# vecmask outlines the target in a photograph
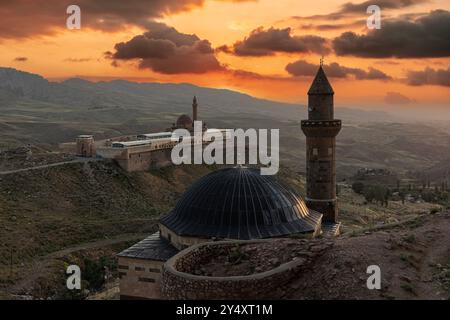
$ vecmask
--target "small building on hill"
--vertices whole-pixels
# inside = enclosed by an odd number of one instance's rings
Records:
[[[85,157],[94,157],[95,155],[95,148],[94,139],[93,135],[79,135],[76,140],[76,153],[78,156]]]

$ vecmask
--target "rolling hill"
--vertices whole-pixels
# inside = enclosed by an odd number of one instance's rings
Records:
[[[211,127],[246,128],[280,128],[280,141],[281,163],[303,171],[305,157],[304,148],[305,140],[300,128],[300,120],[306,118],[306,106],[259,99],[234,91],[201,87],[189,84],[137,83],[121,80],[105,82],[92,82],[81,79],[71,79],[61,82],[50,82],[43,77],[9,68],[0,68],[0,149],[28,143],[53,148],[60,142],[72,141],[77,134],[92,133],[97,140],[122,135],[163,130],[172,124],[181,113],[191,114],[191,99],[195,94],[199,99],[199,116]],[[337,107],[335,116],[342,119],[344,127],[337,139],[338,153],[337,157],[338,175],[342,178],[352,175],[358,168],[365,167],[387,168],[397,172],[420,171],[433,166],[450,158],[450,132],[445,129],[446,124],[410,123],[386,113]]]

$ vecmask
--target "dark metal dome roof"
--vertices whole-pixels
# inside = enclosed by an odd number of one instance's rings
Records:
[[[297,233],[313,232],[321,221],[322,214],[309,210],[303,200],[291,190],[279,183],[274,177],[261,175],[259,169],[237,168],[227,168],[213,172],[200,179],[181,197],[173,211],[160,220],[162,224],[177,234],[183,236],[211,237],[233,239],[253,239],[274,237]]]
[[[176,121],[177,126],[188,126],[192,125],[192,119],[187,115],[184,114],[178,117],[177,122]]]

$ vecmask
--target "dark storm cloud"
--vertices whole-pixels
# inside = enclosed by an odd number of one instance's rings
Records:
[[[29,59],[26,57],[17,57],[13,60],[16,62],[25,62]]]
[[[415,102],[415,101],[397,92],[387,92],[385,98],[384,96],[384,100],[386,104],[401,105],[409,104]]]
[[[373,58],[385,58],[389,57],[406,58],[437,57],[446,57],[450,56],[450,12],[443,10],[435,10],[424,16],[419,17],[414,21],[402,20],[389,20],[383,21],[381,29],[374,30],[365,35],[358,35],[353,32],[347,32],[338,37],[333,40],[333,47],[337,55],[343,56],[348,55]]]
[[[349,23],[334,23],[312,24],[313,23],[303,24],[298,27],[303,30],[313,30],[326,31],[339,30],[351,28],[361,28],[366,26],[366,19],[358,19],[360,20],[356,20]]]
[[[35,35],[52,33],[57,28],[65,28],[67,16],[66,10],[69,5],[76,4],[81,8],[81,26],[106,31],[113,31],[121,29],[128,25],[146,26],[147,22],[152,19],[171,14],[190,10],[202,6],[206,0],[83,0],[74,1],[70,0],[0,0],[0,38],[12,38],[29,37]]]
[[[291,53],[315,53],[326,54],[330,52],[328,45],[327,40],[321,37],[312,35],[298,36],[291,35],[291,28],[279,29],[271,27],[270,29],[266,30],[261,27],[252,31],[248,37],[241,41],[234,43],[231,47],[225,46],[217,48],[220,51],[233,54],[240,56],[267,56],[272,55],[278,52]]]
[[[372,68],[374,67],[369,67],[369,70],[364,72],[359,78],[358,78],[357,74],[356,77],[357,79],[376,80],[390,80],[393,78],[391,77],[382,71],[378,69]]]
[[[233,76],[234,78],[238,78],[248,80],[259,80],[266,81],[264,80],[277,81],[290,81],[293,79],[290,77],[288,77],[276,75],[265,75],[257,73],[239,69],[235,70],[231,69],[227,69],[227,72]]]
[[[407,75],[407,81],[409,85],[417,86],[424,85],[436,85],[450,87],[450,68],[444,69],[439,69],[427,68],[422,71],[409,71]]]
[[[136,36],[127,42],[123,42],[115,44],[115,52],[107,52],[106,56],[112,59],[115,66],[119,60],[130,60],[137,59],[139,62],[139,68],[146,69],[150,69],[156,72],[167,74],[188,73],[204,73],[210,71],[215,71],[224,69],[216,58],[208,40],[202,40],[195,35],[184,34],[179,32],[175,29],[164,24],[154,22],[149,24],[150,30],[144,34]]]
[[[309,63],[303,60],[298,60],[298,61],[291,63],[288,64],[285,68],[286,71],[290,74],[294,76],[313,76],[316,74],[317,70],[317,65]]]
[[[365,1],[361,3],[357,3],[357,4],[349,2],[342,5],[339,11],[341,13],[359,13],[357,14],[365,13],[367,9],[370,5],[375,5],[379,6],[382,10],[385,9],[399,9],[408,7],[425,2],[430,2],[427,0],[368,0],[370,1]]]
[[[367,71],[359,68],[351,68],[340,65],[337,63],[332,63],[328,65],[324,65],[324,69],[329,77],[338,78],[346,78],[351,75],[360,80],[388,80],[393,79],[383,72],[375,68],[371,68]],[[303,60],[298,60],[298,61],[288,64],[285,69],[290,74],[294,76],[314,76],[317,71],[317,65],[309,63]]]
[[[333,21],[337,20],[351,16],[359,15],[366,15],[367,8],[371,5],[378,5],[383,11],[405,8],[419,4],[429,2],[429,0],[371,0],[358,3],[348,2],[342,5],[338,11],[332,12],[328,14],[307,16],[294,16],[290,19],[299,20],[322,20]]]
[[[63,60],[66,62],[77,63],[79,63],[88,62],[94,60],[91,58],[67,58]]]

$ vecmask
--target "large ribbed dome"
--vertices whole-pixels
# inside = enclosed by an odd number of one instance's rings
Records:
[[[291,190],[280,183],[272,176],[259,175],[261,170],[237,167],[219,170],[205,176],[192,185],[177,203],[173,211],[161,219],[162,224],[180,236],[191,236],[236,239],[253,239],[274,237],[297,233],[314,232],[321,221],[321,214],[314,211],[308,210],[303,200]]]
[[[178,127],[185,127],[192,126],[192,120],[188,115],[182,114],[184,115],[179,116],[176,123]]]

